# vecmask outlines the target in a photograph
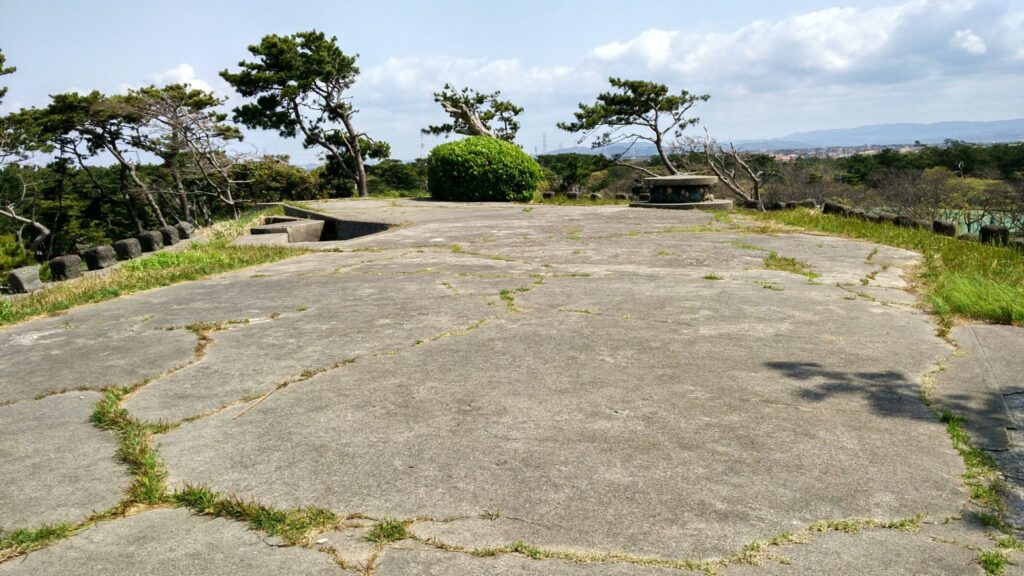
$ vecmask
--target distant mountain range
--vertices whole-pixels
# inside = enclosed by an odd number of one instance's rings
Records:
[[[759,140],[738,140],[734,142],[737,148],[750,151],[775,151],[867,146],[898,146],[920,144],[940,144],[949,139],[984,144],[1024,141],[1024,118],[986,122],[955,121],[928,124],[912,123],[881,124],[854,128],[821,130],[795,133],[779,138]],[[582,147],[567,148],[549,152],[548,154],[570,153],[615,155],[626,149],[627,145],[614,145],[601,149]],[[647,157],[656,154],[654,145],[640,142],[629,152],[629,156]]]

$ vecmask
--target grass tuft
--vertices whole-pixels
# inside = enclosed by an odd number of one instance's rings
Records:
[[[187,508],[200,515],[223,518],[247,523],[250,528],[261,531],[271,536],[281,537],[288,545],[308,545],[314,536],[339,525],[341,519],[330,511],[315,507],[307,507],[290,510],[279,510],[250,501],[242,500],[232,496],[221,496],[204,487],[187,485],[170,496],[173,502]]]
[[[46,547],[52,543],[72,536],[76,532],[76,527],[68,523],[61,523],[44,525],[36,528],[15,530],[10,532],[0,532],[0,562]]]
[[[964,419],[947,410],[941,413],[940,419],[946,426],[954,447],[960,453],[965,465],[963,479],[969,491],[971,499],[1000,513],[1005,507],[1001,494],[1003,487],[1003,481],[994,458],[988,453],[972,444],[968,433],[964,425]]]
[[[815,273],[809,265],[793,258],[780,256],[775,252],[771,251],[764,261],[764,269],[782,271],[792,273],[804,276],[810,279],[819,278],[820,274]]]
[[[981,553],[978,557],[978,564],[982,567],[986,574],[993,576],[1000,576],[1005,573],[1005,568],[1009,561],[1007,554],[1002,550],[989,550]]]
[[[364,538],[379,545],[402,540],[409,538],[407,527],[410,522],[389,518],[375,524]]]

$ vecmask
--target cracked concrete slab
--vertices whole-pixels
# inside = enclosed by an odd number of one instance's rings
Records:
[[[965,418],[965,426],[976,444],[984,449],[1002,451],[1011,447],[1007,430],[1017,428],[1019,423],[1014,421],[1004,396],[1024,392],[1021,376],[1024,371],[1024,329],[1011,326],[998,326],[973,325],[954,328],[950,335],[960,346],[960,352],[949,361],[948,369],[935,375],[934,396],[941,406]]]
[[[809,330],[809,320],[773,333],[773,347],[757,344],[760,317],[728,292],[717,292],[734,306],[731,314],[693,318],[691,327],[585,314],[542,314],[526,302],[521,313],[488,323],[469,333],[356,364],[283,390],[240,420],[222,414],[187,425],[158,439],[174,483],[189,481],[288,508],[317,503],[335,510],[393,517],[477,515],[490,509],[530,521],[501,535],[506,542],[525,540],[538,545],[687,557],[729,553],[752,540],[805,525],[816,519],[861,516],[899,518],[924,513],[940,517],[956,513],[964,496],[958,480],[961,466],[940,425],[917,400],[914,379],[942,347],[924,321],[901,322],[892,308],[880,312],[895,317],[883,335],[860,334],[874,319],[854,313],[821,323],[834,338]],[[648,303],[663,316],[687,318],[678,289]],[[735,339],[702,337],[695,326],[725,326],[742,318],[749,337],[732,332]],[[592,283],[593,298],[629,289]],[[523,295],[541,300],[559,284],[551,282]],[[494,540],[468,538],[464,545],[492,545]],[[700,300],[705,309],[714,298],[709,290]],[[760,288],[738,285],[755,297]],[[588,293],[584,284],[569,292]]]
[[[517,555],[506,555],[482,558],[463,554],[448,553],[437,550],[408,549],[388,549],[375,572],[376,576],[474,576],[482,574],[508,576],[545,576],[555,574],[567,576],[659,576],[697,574],[693,572],[630,565],[600,564],[578,564],[573,562],[557,560],[535,560]]]
[[[143,574],[159,574],[163,576],[203,576],[303,574],[308,575],[340,575],[345,573],[328,555],[308,549],[279,547],[268,544],[256,533],[247,530],[243,524],[225,520],[196,517],[181,509],[165,509],[150,511],[120,520],[102,522],[66,540],[22,558],[0,564],[0,575],[26,576],[59,574],[69,576],[79,575],[132,576]]]
[[[978,564],[976,559],[978,552],[960,546],[936,542],[922,535],[894,530],[871,530],[852,534],[831,533],[816,535],[810,544],[796,544],[775,548],[771,551],[790,563],[785,564],[768,560],[758,566],[738,565],[729,566],[720,572],[725,576],[816,576],[825,574],[911,574],[923,576],[970,575],[982,576],[986,573]]]
[[[93,392],[74,392],[0,407],[0,487],[0,531],[34,527],[48,523],[79,522],[95,512],[101,512],[117,505],[129,478],[114,456],[116,442],[111,433],[94,428],[88,421],[94,406],[103,395]]]
[[[891,520],[924,514],[934,522],[960,513],[966,494],[961,483],[962,464],[943,428],[919,400],[919,379],[951,350],[926,315],[910,307],[905,272],[919,261],[911,252],[812,234],[761,234],[703,213],[631,210],[624,207],[532,207],[373,200],[318,205],[346,219],[396,224],[389,232],[314,247],[332,250],[148,292],[0,330],[0,347],[26,339],[41,343],[49,331],[68,327],[82,336],[42,346],[18,364],[0,360],[0,393],[22,400],[77,376],[55,371],[46,350],[73,358],[76,369],[122,385],[181,368],[149,383],[124,403],[134,417],[170,421],[236,404],[156,437],[153,442],[168,466],[171,486],[191,483],[284,509],[309,505],[375,517],[421,518],[410,529],[418,535],[465,547],[506,545],[518,540],[549,549],[697,560],[736,552],[745,545],[823,519],[863,518]],[[384,551],[378,573],[647,574],[650,568],[533,560],[516,555],[484,558],[426,549],[407,541]],[[152,523],[173,532],[201,527],[187,549],[216,555],[228,548],[210,520],[170,515]],[[872,564],[892,543],[867,540],[848,556],[852,573]],[[818,279],[763,268],[770,251],[807,263]],[[182,328],[195,322],[225,323],[196,362],[194,334]],[[324,535],[358,562],[369,558],[358,534]],[[127,538],[113,561],[130,567],[129,552],[147,556],[152,541]],[[77,552],[84,566],[103,567],[103,541]],[[865,286],[887,300],[852,299],[843,285]],[[958,555],[950,553],[935,565],[960,575]],[[253,399],[283,382],[299,379],[256,404]],[[98,525],[65,545],[107,526],[126,525],[131,519]],[[33,383],[7,385],[22,370]],[[28,562],[60,549],[61,544],[29,556]],[[114,364],[97,352],[105,353],[129,360]],[[357,362],[319,372],[352,357]],[[501,511],[498,521],[479,518]]]

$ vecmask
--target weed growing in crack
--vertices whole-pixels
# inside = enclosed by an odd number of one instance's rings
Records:
[[[126,409],[121,406],[121,402],[132,389],[118,387],[108,389],[103,398],[96,404],[90,419],[95,426],[101,429],[111,431],[117,438],[117,458],[129,467],[133,480],[127,489],[127,501],[121,505],[125,507],[138,503],[153,505],[165,502],[167,497],[166,484],[167,471],[155,450],[151,447],[150,438],[155,431],[152,426],[132,417]]]
[[[754,283],[760,286],[765,289],[778,292],[784,291],[785,289],[771,282],[765,281],[755,281]]]
[[[514,294],[528,292],[533,288],[530,286],[521,286],[513,289],[502,289],[499,294],[500,299],[505,302],[507,310],[510,312],[517,312],[516,299]]]
[[[715,281],[719,280],[723,280],[724,278],[715,274],[708,274],[701,277],[704,278],[702,279]]]
[[[1002,550],[989,550],[979,554],[978,559],[978,563],[988,575],[995,576],[1000,576],[1005,573],[1005,568],[1009,561],[1008,555]]]
[[[245,501],[232,496],[221,496],[205,487],[187,485],[170,497],[173,502],[187,508],[200,515],[223,518],[247,523],[250,528],[261,531],[271,536],[281,537],[287,545],[308,545],[315,535],[336,527],[341,524],[341,518],[327,510],[315,507],[307,507],[290,510],[275,509],[252,501]]]
[[[764,269],[788,272],[801,275],[811,279],[820,277],[820,274],[815,273],[810,265],[793,258],[780,256],[776,252],[771,251],[764,261]]]
[[[484,510],[478,517],[482,519],[494,521],[499,519],[503,516],[502,511],[499,509],[494,511]]]
[[[954,447],[960,453],[965,465],[963,479],[969,490],[971,499],[999,513],[1003,511],[1005,507],[1001,497],[1003,486],[1003,481],[994,458],[988,453],[972,444],[968,433],[964,425],[964,419],[947,410],[941,413],[940,419],[946,426]]]
[[[0,532],[0,563],[12,558],[43,548],[54,542],[70,537],[76,532],[77,528],[69,523],[64,522],[56,524],[49,524],[29,529],[21,529],[9,532]]]
[[[381,545],[402,540],[409,538],[407,528],[410,522],[405,520],[401,520],[388,518],[373,525],[372,529],[363,537],[368,541]]]

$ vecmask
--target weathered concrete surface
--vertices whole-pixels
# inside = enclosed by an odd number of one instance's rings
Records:
[[[568,576],[624,576],[628,575],[645,576],[658,576],[698,574],[694,572],[624,565],[580,564],[567,561],[553,560],[538,561],[515,555],[481,558],[463,554],[446,553],[438,550],[406,549],[387,550],[375,572],[376,576],[473,576],[484,575],[517,576],[546,576],[554,574]]]
[[[46,523],[79,522],[94,512],[103,511],[117,504],[129,479],[123,468],[114,458],[116,444],[112,434],[97,429],[90,424],[89,417],[101,395],[93,392],[73,392],[36,401],[0,406],[0,490],[0,531],[34,527]]]
[[[824,519],[863,518],[890,520],[922,514],[935,523],[962,512],[961,462],[944,430],[919,401],[920,377],[953,352],[907,295],[902,272],[918,262],[909,251],[808,234],[763,235],[704,213],[644,211],[618,207],[577,208],[360,201],[323,204],[340,219],[394,225],[387,233],[315,246],[338,249],[145,293],[0,330],[0,394],[29,406],[38,392],[82,382],[96,386],[150,381],[123,404],[137,418],[172,421],[202,415],[153,440],[168,468],[171,488],[188,482],[281,508],[315,505],[345,514],[422,519],[409,528],[415,534],[465,548],[505,545],[518,540],[546,549],[699,560],[738,552],[744,545]],[[449,552],[387,549],[379,573],[653,573],[638,566],[586,566],[508,556],[486,560]],[[771,251],[806,262],[819,278],[763,269]],[[200,357],[186,325],[222,322]],[[350,534],[332,533],[327,541],[352,546],[353,557],[367,558],[367,550]],[[890,544],[866,541],[860,562],[869,574],[872,556]],[[73,357],[75,371],[56,371],[48,358]],[[120,545],[143,553],[147,541],[126,535]],[[949,552],[947,559],[962,574],[959,554]]]
[[[983,576],[985,572],[976,562],[977,552],[955,544],[936,542],[922,535],[894,530],[873,530],[854,534],[832,533],[816,535],[811,543],[790,545],[773,549],[773,553],[787,560],[790,564],[767,560],[760,566],[735,565],[722,570],[723,576],[814,576],[825,575],[912,574],[916,576],[938,576],[954,574]]]
[[[959,353],[950,360],[948,370],[936,374],[934,393],[940,404],[965,418],[965,425],[977,445],[988,450],[1005,450],[1011,445],[1006,431],[1017,427],[1009,412],[1004,396],[1024,394],[1024,329],[1008,326],[991,326],[980,325],[957,327],[950,333],[960,347]]]
[[[147,575],[176,576],[280,575],[285,574],[320,575],[339,575],[345,573],[327,555],[308,549],[276,547],[268,544],[256,533],[247,530],[243,524],[217,519],[195,517],[185,510],[164,510],[147,512],[118,521],[104,522],[49,548],[0,565],[0,574],[16,576],[82,575],[125,576]]]

